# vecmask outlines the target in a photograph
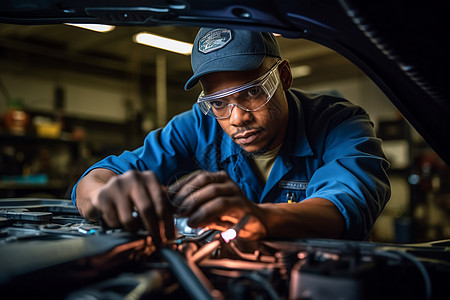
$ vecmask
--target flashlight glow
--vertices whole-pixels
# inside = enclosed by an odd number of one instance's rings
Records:
[[[228,243],[232,240],[236,238],[237,234],[236,230],[231,228],[221,233],[221,236],[223,240],[227,243]]]

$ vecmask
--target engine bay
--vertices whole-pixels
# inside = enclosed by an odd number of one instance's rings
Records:
[[[188,227],[184,219],[176,219],[175,223],[179,233],[178,238],[165,247],[156,248],[144,231],[133,234],[119,230],[105,229],[99,224],[89,223],[82,218],[69,200],[57,199],[1,199],[0,204],[0,266],[0,285],[4,295],[10,295],[17,299],[29,298],[78,299],[297,299],[445,299],[449,292],[448,280],[450,273],[449,240],[437,241],[423,244],[403,245],[326,239],[278,240],[251,241],[239,238],[226,239],[218,231],[199,232]]]

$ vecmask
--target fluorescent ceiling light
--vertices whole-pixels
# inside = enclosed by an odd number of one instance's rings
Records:
[[[133,37],[134,41],[141,44],[158,48],[186,55],[190,55],[192,50],[192,44],[160,36],[144,32],[137,34]]]
[[[109,32],[115,29],[115,26],[110,25],[98,24],[82,24],[68,23],[64,23],[67,25],[73,26],[81,28],[104,33]]]
[[[291,70],[293,78],[305,77],[311,74],[311,67],[307,65],[299,65],[301,66],[292,67]]]

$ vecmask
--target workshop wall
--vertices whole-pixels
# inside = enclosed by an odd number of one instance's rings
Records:
[[[155,96],[154,83],[150,81],[139,85],[130,81],[94,76],[67,71],[54,74],[43,72],[39,77],[39,71],[31,68],[29,73],[22,73],[5,69],[0,72],[0,79],[7,88],[12,99],[18,99],[22,105],[24,110],[53,117],[60,113],[67,123],[72,122],[72,128],[66,128],[66,137],[81,128],[84,136],[80,144],[82,160],[71,161],[66,155],[53,156],[53,161],[64,160],[65,164],[76,164],[78,173],[97,160],[109,154],[116,154],[125,149],[131,149],[135,145],[139,145],[147,132],[155,127]],[[377,130],[380,123],[387,120],[397,120],[402,117],[375,84],[365,76],[359,75],[354,77],[312,84],[305,84],[294,80],[294,87],[309,91],[336,93],[365,108],[374,122]],[[399,238],[398,219],[407,211],[411,196],[407,178],[407,169],[400,172],[390,174],[393,194],[390,201],[377,222],[373,234],[373,240],[395,242]],[[199,91],[198,88],[186,93],[181,84],[169,82],[167,90],[169,108],[167,119],[181,112],[191,108]],[[58,104],[56,93],[58,89],[62,90],[64,101]],[[76,179],[78,175],[75,171],[70,180]],[[0,108],[0,114],[7,110],[4,106]],[[60,169],[64,162],[56,166]]]
[[[352,78],[348,78],[308,85],[298,85],[294,87],[306,90],[321,92],[337,92],[345,98],[354,103],[363,107],[367,111],[376,126],[380,120],[391,120],[399,117],[397,110],[376,85],[369,79],[365,76],[361,75]]]
[[[88,119],[93,119],[117,122],[125,122],[127,114],[125,102],[125,99],[137,99],[135,91],[125,91],[122,82],[112,80],[106,84],[102,84],[94,85],[87,77],[85,83],[78,83],[73,80],[61,80],[55,81],[37,77],[31,77],[24,75],[16,75],[2,74],[2,79],[5,86],[7,86],[12,98],[19,100],[25,109],[32,110],[39,110],[52,112],[56,109],[54,92],[56,87],[61,87],[64,92],[64,102],[62,110],[67,115],[76,116]],[[138,107],[138,102],[134,100],[133,105]]]

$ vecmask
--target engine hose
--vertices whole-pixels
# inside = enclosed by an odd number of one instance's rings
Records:
[[[180,255],[176,252],[172,250],[165,248],[161,248],[160,251],[161,255],[167,260],[171,269],[181,285],[189,295],[193,299],[212,300],[214,299],[207,290],[202,284],[187,264]]]

